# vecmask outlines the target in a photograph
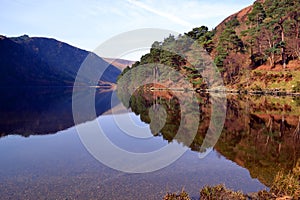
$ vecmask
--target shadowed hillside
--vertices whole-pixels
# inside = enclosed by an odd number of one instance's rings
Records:
[[[8,38],[1,35],[0,40],[0,86],[72,86],[79,69],[84,60],[89,56],[89,62],[93,63],[94,67],[107,68],[101,79],[104,81],[114,82],[121,71],[114,66],[110,65],[101,58],[94,54],[89,52],[69,45],[54,39],[46,38],[41,38],[35,37],[31,38],[26,35],[20,37]],[[96,85],[98,84],[96,80],[90,80],[86,77],[82,76],[78,78],[83,85]]]

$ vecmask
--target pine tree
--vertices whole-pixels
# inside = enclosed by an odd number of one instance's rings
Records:
[[[193,30],[187,33],[184,34],[188,36],[190,37],[194,40],[196,40],[205,35],[208,31],[208,27],[204,26],[200,26],[202,27],[193,28]]]
[[[246,40],[248,44],[247,46],[250,48],[250,55],[251,59],[255,66],[258,62],[261,66],[264,60],[262,56],[262,45],[260,40],[261,36],[261,29],[263,22],[266,17],[266,14],[262,4],[259,2],[255,2],[252,11],[248,14],[248,18],[247,23],[250,27],[245,31],[242,34],[248,38]]]
[[[215,64],[219,67],[223,67],[223,62],[229,54],[229,52],[233,52],[237,53],[239,52],[243,52],[244,48],[244,45],[242,41],[238,36],[235,31],[232,27],[229,27],[225,29],[220,36],[218,44],[216,50],[217,50],[217,54],[215,60]]]

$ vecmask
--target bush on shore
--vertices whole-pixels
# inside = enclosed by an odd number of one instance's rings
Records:
[[[208,186],[203,187],[200,191],[200,200],[216,200],[220,199],[225,200],[245,200],[249,199],[254,200],[287,200],[300,199],[300,158],[295,167],[290,173],[286,174],[282,172],[278,172],[274,180],[273,184],[270,188],[270,191],[263,190],[255,193],[248,194],[244,194],[241,192],[236,192],[226,188],[224,185]],[[185,191],[181,191],[179,194],[173,193],[167,193],[163,200],[192,200],[189,196]]]

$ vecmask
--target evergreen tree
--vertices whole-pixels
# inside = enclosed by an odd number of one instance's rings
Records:
[[[214,30],[206,32],[203,36],[199,37],[198,40],[199,44],[209,53],[211,53],[214,47],[213,41],[213,37],[214,37],[216,31]]]
[[[263,22],[266,17],[266,14],[262,4],[259,2],[255,2],[252,10],[248,15],[248,19],[246,23],[249,25],[249,28],[242,32],[243,36],[246,36],[246,39],[247,45],[250,49],[250,57],[254,65],[260,64],[259,65],[263,64],[264,60],[262,51],[261,34],[261,27],[263,26]]]
[[[228,27],[227,26],[220,36],[218,44],[216,50],[217,50],[217,54],[215,58],[215,64],[219,67],[223,67],[223,62],[229,54],[231,52],[236,52],[234,53],[243,52],[244,50],[244,45],[242,41],[238,36],[235,31],[232,27]]]
[[[190,37],[194,40],[196,40],[205,35],[208,31],[208,27],[204,26],[200,26],[202,27],[193,28],[193,30],[187,33],[184,34],[188,36]]]

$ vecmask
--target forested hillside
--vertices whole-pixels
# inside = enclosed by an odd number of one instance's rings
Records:
[[[300,2],[297,0],[261,0],[255,2],[252,6],[248,7],[224,20],[216,29],[217,33],[214,38],[214,50],[213,55],[216,64],[220,69],[225,71],[226,82],[231,83],[235,81],[234,77],[255,69],[263,65],[268,66],[264,69],[272,69],[277,66],[283,70],[287,68],[287,64],[291,61],[296,60],[300,60],[300,47],[299,29],[300,23]]]
[[[229,88],[239,89],[243,88],[248,90],[277,89],[293,92],[299,92],[300,86],[300,75],[299,71],[300,67],[300,0],[257,0],[254,4],[230,16],[212,30],[203,25],[195,28],[191,31],[178,36],[171,35],[160,42],[154,42],[149,53],[141,57],[140,61],[136,62],[132,67],[134,68],[149,63],[157,63],[169,66],[181,73],[192,83],[195,88],[205,88],[207,83],[202,76],[204,60],[208,61],[198,47],[202,47],[210,57],[221,74],[225,85]],[[131,68],[127,67],[123,72],[124,75]]]

